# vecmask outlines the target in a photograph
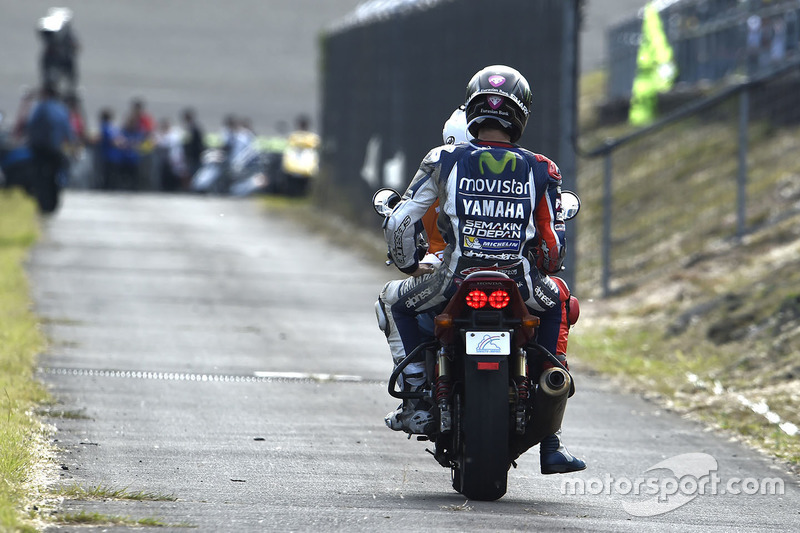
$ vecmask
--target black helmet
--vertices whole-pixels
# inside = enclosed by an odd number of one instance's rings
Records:
[[[510,67],[502,65],[494,65],[485,68],[476,73],[468,84],[466,94],[466,117],[468,130],[473,136],[477,136],[480,125],[485,119],[495,119],[505,128],[511,133],[511,142],[515,142],[521,137],[527,122],[532,102],[532,94],[527,80],[516,70]]]

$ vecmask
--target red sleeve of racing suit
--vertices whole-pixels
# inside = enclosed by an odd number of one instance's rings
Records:
[[[534,208],[534,222],[540,241],[538,245],[540,249],[537,258],[537,268],[548,274],[558,273],[561,269],[565,251],[565,227],[561,207],[561,175],[557,165],[544,156],[536,154],[536,161],[547,164],[547,188]]]
[[[400,271],[409,274],[417,270],[420,258],[416,257],[416,223],[421,219],[428,209],[438,199],[437,181],[434,177],[434,173],[438,172],[438,163],[442,147],[431,150],[423,160],[417,173],[403,196],[402,200],[387,219],[384,224],[384,233],[390,254],[395,264]]]

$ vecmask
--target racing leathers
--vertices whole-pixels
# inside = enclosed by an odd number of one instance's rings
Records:
[[[552,353],[556,353],[563,316],[561,302],[565,288],[560,288],[547,274],[559,271],[563,260],[565,227],[560,204],[561,175],[557,165],[545,157],[509,143],[480,141],[443,146],[430,150],[399,204],[385,222],[384,233],[393,261],[402,272],[412,274],[419,268],[416,241],[417,223],[435,201],[439,201],[438,229],[447,244],[440,263],[432,273],[387,283],[380,295],[380,303],[386,315],[386,333],[395,365],[422,342],[415,315],[441,308],[455,292],[458,283],[472,271],[493,270],[504,273],[516,281],[526,305],[540,318],[538,342]],[[419,386],[425,382],[424,365],[411,363],[404,371],[403,382],[409,386]]]

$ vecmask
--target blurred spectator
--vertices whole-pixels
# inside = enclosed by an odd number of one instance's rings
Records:
[[[248,146],[255,138],[254,134],[243,125],[243,121],[232,115],[227,115],[223,122],[223,129],[221,133],[222,147],[228,159],[232,160]]]
[[[121,154],[119,169],[120,187],[125,190],[140,190],[140,163],[141,161],[140,152],[142,144],[147,138],[147,134],[141,129],[140,124],[135,115],[130,115],[123,125],[121,132],[121,136],[123,140]]]
[[[35,89],[25,88],[19,105],[17,111],[17,113],[13,127],[13,138],[16,143],[23,143],[27,136],[27,123],[30,117],[30,113],[37,99],[37,95]]]
[[[126,127],[130,128],[132,131],[136,131],[141,138],[141,143],[149,139],[155,134],[155,122],[151,115],[146,111],[144,102],[141,98],[136,98],[131,101],[131,106],[129,114],[125,121]]]
[[[306,115],[300,115],[296,121],[296,130],[289,135],[282,159],[282,170],[285,180],[283,188],[288,195],[295,196],[306,194],[311,184],[312,179],[316,177],[319,165],[318,156],[318,150],[320,139],[318,135],[310,131],[310,120]]]
[[[113,123],[114,115],[110,109],[106,108],[100,112],[100,137],[98,145],[98,152],[101,177],[101,188],[108,190],[118,189],[119,185],[120,166],[122,159],[122,152],[123,140],[120,133]]]
[[[65,100],[69,113],[69,118],[72,129],[75,134],[77,140],[81,145],[85,145],[87,141],[87,136],[85,116],[81,100],[75,93],[66,96]]]
[[[34,188],[43,211],[50,212],[55,209],[58,199],[57,192],[60,185],[60,174],[67,170],[68,162],[65,151],[75,139],[70,125],[68,110],[60,100],[56,88],[50,85],[45,85],[42,90],[40,101],[32,110],[27,127],[28,140],[33,160],[34,172]]]
[[[246,137],[248,144],[256,137],[256,133],[252,123],[251,119],[247,117],[240,118],[240,133]]]
[[[776,64],[782,62],[785,58],[787,46],[787,29],[786,24],[782,16],[776,16],[773,20],[771,24],[770,60],[770,64]]]
[[[190,108],[186,108],[183,113],[183,119],[186,130],[186,137],[183,146],[188,178],[191,178],[200,167],[202,153],[205,149],[205,145],[203,131],[197,122],[194,110]]]
[[[754,14],[747,18],[747,38],[746,42],[747,70],[748,75],[752,76],[759,70],[761,57],[762,35],[762,21],[760,16]]]
[[[160,186],[161,190],[173,192],[180,189],[186,170],[182,141],[182,135],[180,131],[173,127],[169,119],[165,118],[160,121],[159,129],[156,135],[156,148],[159,162]]]
[[[73,12],[67,8],[50,8],[46,16],[39,20],[38,29],[44,45],[40,64],[43,84],[58,87],[63,76],[68,84],[65,89],[70,93],[74,93],[77,87],[78,80],[77,63],[76,59],[79,48],[79,43],[72,27]]]
[[[75,139],[75,148],[71,155],[69,180],[72,187],[77,188],[88,188],[92,186],[95,174],[94,173],[92,158],[86,148],[89,143],[89,140],[85,116],[81,100],[77,94],[71,93],[65,99],[65,103],[69,112],[69,117],[70,123]]]

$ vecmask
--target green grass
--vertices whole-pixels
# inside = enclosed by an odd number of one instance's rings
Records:
[[[709,253],[689,270],[679,268],[631,293],[603,300],[596,300],[584,306],[585,313],[570,336],[570,354],[578,361],[625,384],[628,389],[653,397],[662,405],[724,431],[782,460],[800,473],[800,435],[788,435],[773,422],[741,403],[740,395],[753,403],[764,402],[782,421],[798,424],[797,399],[800,395],[800,280],[796,259],[800,250],[800,218],[798,214],[752,235],[741,245],[734,245]]]
[[[800,126],[793,122],[776,126],[763,117],[782,115],[777,107],[771,114],[754,108],[749,128],[747,224],[752,231],[740,243],[732,238],[736,228],[735,208],[737,165],[737,99],[730,100],[715,108],[674,123],[615,152],[612,160],[614,208],[611,260],[611,298],[600,299],[603,160],[579,158],[578,188],[582,202],[576,251],[579,258],[576,284],[586,312],[570,336],[570,352],[574,359],[683,414],[701,420],[800,468],[800,436],[791,436],[737,400],[740,393],[751,402],[764,402],[783,420],[799,425],[797,403],[800,392],[800,273],[800,215],[796,212],[800,195]],[[605,74],[595,73],[581,79],[579,145],[585,150],[632,130],[626,123],[603,123],[598,108],[604,101]]]
[[[76,484],[51,489],[50,493],[54,495],[71,499],[87,500],[100,499],[146,501],[176,501],[178,498],[171,494],[162,494],[149,491],[131,491],[126,488],[116,488],[103,485],[102,484],[95,487],[85,488]]]
[[[33,482],[34,466],[39,458],[36,454],[42,434],[41,424],[29,414],[34,407],[48,399],[45,390],[34,378],[35,358],[45,345],[44,337],[38,328],[36,318],[32,312],[28,285],[22,265],[28,249],[38,238],[38,222],[34,203],[18,191],[0,191],[0,531],[33,530],[22,518],[29,484]]]
[[[114,515],[109,515],[93,512],[79,511],[81,512],[61,515],[56,518],[55,523],[66,525],[107,526],[159,527],[182,528],[194,528],[195,526],[187,523],[169,524],[158,518],[143,518],[137,519]]]

